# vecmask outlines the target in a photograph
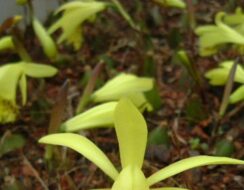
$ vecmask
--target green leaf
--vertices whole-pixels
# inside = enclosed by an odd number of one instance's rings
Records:
[[[34,30],[36,35],[42,46],[45,53],[50,59],[54,59],[57,55],[57,49],[55,44],[52,38],[51,37],[47,32],[40,22],[35,18],[34,18],[32,23],[33,25]]]
[[[106,174],[114,180],[117,178],[118,174],[117,170],[111,162],[107,157],[95,144],[85,137],[76,134],[68,133],[61,133],[59,134],[55,134],[49,135],[42,137],[39,141],[39,143],[42,143],[56,145],[66,146],[78,152],[88,159],[96,165]]]
[[[161,108],[162,104],[162,101],[160,96],[159,91],[155,85],[154,86],[150,91],[145,92],[145,95],[146,99],[154,110],[156,109],[156,110],[160,108]],[[149,109],[148,111],[150,111]]]
[[[152,175],[147,179],[150,186],[156,183],[165,179],[173,176],[187,170],[197,167],[209,165],[230,164],[239,164],[244,165],[244,161],[230,158],[224,157],[203,156],[202,156],[194,156],[196,157],[187,158],[174,163],[160,170]]]
[[[139,26],[137,26],[131,17],[120,2],[119,0],[112,0],[112,1],[122,16],[129,24],[130,26],[136,30],[140,30]]]
[[[158,127],[154,129],[150,132],[148,139],[148,145],[155,145],[166,144],[164,145],[169,146],[170,139],[169,137],[167,128]]]
[[[57,69],[55,67],[47,65],[41,64],[32,63],[28,63],[22,62],[22,66],[25,74],[28,76],[35,78],[50,77],[54,76],[57,72]]]
[[[231,156],[235,149],[233,142],[230,142],[232,141],[225,139],[221,139],[223,140],[218,141],[215,147],[216,150],[215,153],[216,156]]]
[[[9,152],[13,151],[24,146],[25,144],[25,140],[22,135],[18,134],[9,134],[11,135],[4,136],[2,137],[0,147],[0,157],[5,154]]]
[[[147,136],[147,126],[145,120],[141,114],[133,104],[127,99],[121,99],[115,109],[115,128],[117,137],[119,142],[120,156],[122,167],[124,168],[130,165],[135,167],[141,168],[143,163],[146,146]]]
[[[117,104],[117,102],[108,102],[110,103],[105,103],[94,107],[72,118],[65,122],[63,128],[61,128],[67,132],[70,132],[79,130],[83,129],[99,127],[113,127],[114,125],[114,111]]]

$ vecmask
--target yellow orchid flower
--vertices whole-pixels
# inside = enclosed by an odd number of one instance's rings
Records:
[[[5,65],[0,67],[0,97],[11,102],[11,103],[15,104],[16,98],[16,90],[19,83],[21,93],[22,95],[22,103],[24,104],[26,103],[27,95],[27,80],[26,78],[27,76],[35,78],[51,77],[57,73],[57,69],[51,66],[46,65],[42,64],[31,63],[22,61],[22,62],[13,63],[7,64]]]
[[[226,14],[222,12],[221,12],[216,15],[215,20],[215,24],[217,25],[212,25],[202,26],[198,27],[195,32],[199,37],[199,49],[200,55],[205,56],[211,55],[217,52],[219,47],[222,45],[229,43],[240,46],[244,46],[244,35],[238,31],[224,23],[223,19]]]
[[[85,137],[81,136],[77,134],[67,133],[54,134],[43,137],[38,141],[41,143],[56,145],[66,146],[78,152],[98,166],[101,170],[111,178],[114,182],[111,188],[102,188],[99,190],[187,190],[183,188],[171,187],[154,188],[150,187],[158,182],[182,172],[196,167],[208,165],[225,164],[244,164],[244,161],[225,157],[197,156],[181,160],[166,167],[158,171],[147,178],[143,173],[142,169],[147,141],[147,135],[148,133],[146,123],[142,115],[132,102],[127,99],[121,99],[115,109],[114,118],[116,134],[119,143],[120,161],[121,159],[122,170],[119,172],[107,157],[95,144]]]
[[[121,73],[121,74],[108,81],[105,85],[93,93],[92,98],[91,96],[92,101],[96,102],[100,102],[113,101],[118,100],[123,97],[126,97],[133,101],[133,102],[136,106],[137,107],[141,107],[142,111],[144,108],[151,112],[152,108],[151,104],[147,101],[145,96],[143,93],[148,91],[152,89],[154,84],[153,80],[152,78],[144,77],[138,77],[135,75],[131,74]]]
[[[225,85],[228,79],[230,71],[234,63],[234,61],[226,61],[222,63],[221,63],[219,67],[220,68],[216,68],[209,71],[204,76],[210,80],[209,84],[217,86],[218,85]],[[243,67],[239,64],[238,63],[234,79],[234,81],[243,84],[233,92],[230,96],[230,103],[235,103],[239,101],[244,100],[244,71]]]
[[[61,12],[63,13],[60,19],[50,27],[49,32],[51,34],[60,28],[62,28],[63,32],[61,36],[59,38],[58,43],[61,43],[65,41],[69,44],[73,44],[73,45],[75,49],[79,49],[81,46],[83,37],[82,36],[82,30],[81,26],[84,22],[88,20],[89,21],[93,20],[97,13],[100,12],[106,8],[106,3],[95,1],[74,1],[65,4],[59,8],[56,12],[56,14]]]

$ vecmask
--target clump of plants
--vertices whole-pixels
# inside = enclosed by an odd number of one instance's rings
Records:
[[[244,39],[244,32],[243,28],[244,24],[244,14],[241,8],[237,8],[234,14],[228,14],[224,12],[220,12],[216,14],[215,19],[215,25],[211,25],[201,26],[197,28],[195,32],[199,37],[199,52],[201,56],[208,56],[216,54],[219,52],[226,52],[231,51],[235,57],[239,58],[243,55]],[[224,115],[226,108],[229,103],[236,103],[243,100],[243,95],[244,89],[242,85],[232,93],[233,82],[237,82],[243,84],[243,70],[242,65],[239,60],[243,60],[238,58],[238,61],[230,60],[221,62],[218,68],[208,71],[205,76],[210,80],[210,85],[225,85],[225,90],[220,109],[219,115]]]

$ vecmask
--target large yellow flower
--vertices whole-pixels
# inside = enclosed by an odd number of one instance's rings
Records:
[[[197,167],[206,165],[225,164],[244,164],[244,161],[223,157],[201,156],[197,156],[181,160],[162,169],[151,175],[147,179],[143,173],[142,168],[147,142],[147,136],[148,132],[145,120],[134,104],[127,99],[121,99],[115,109],[114,117],[116,133],[119,145],[119,150],[122,169],[119,172],[107,157],[95,144],[85,137],[75,134],[69,133],[53,134],[41,138],[39,142],[49,144],[66,146],[71,148],[82,154],[82,155],[90,160],[95,164],[106,174],[114,180],[114,183],[111,188],[103,188],[99,190],[187,190],[183,188],[171,187],[153,188],[152,186],[158,182],[186,170]]]

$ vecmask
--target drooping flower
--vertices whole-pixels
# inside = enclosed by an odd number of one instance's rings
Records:
[[[216,53],[223,45],[229,44],[236,45],[238,50],[238,48],[243,49],[241,48],[244,44],[244,34],[235,28],[228,25],[223,22],[223,20],[226,15],[224,12],[221,12],[216,15],[215,20],[215,24],[217,25],[211,25],[201,26],[197,28],[195,32],[199,37],[199,51],[200,55],[205,56],[211,55]]]
[[[17,86],[19,85],[22,96],[22,100],[23,106],[26,102],[27,96],[27,76],[29,77],[38,78],[42,78],[54,76],[57,72],[57,69],[52,66],[50,66],[42,64],[32,63],[22,61],[20,62],[7,64],[3,66],[0,67],[0,97],[11,102],[11,103],[16,104],[16,94]]]
[[[94,92],[91,98],[93,102],[99,102],[114,101],[118,100],[123,97],[126,97],[130,99],[135,105],[143,110],[143,109],[147,109],[149,111],[153,110],[151,105],[147,100],[144,94],[144,92],[146,92],[152,90],[154,83],[152,78],[144,77],[137,77],[136,75],[123,73],[110,80],[102,87]]]

